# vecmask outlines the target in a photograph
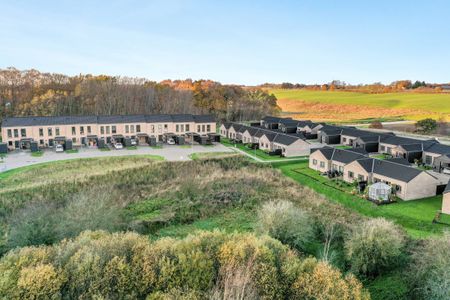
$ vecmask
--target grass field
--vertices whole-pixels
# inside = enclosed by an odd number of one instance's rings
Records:
[[[278,89],[268,91],[274,93],[278,100],[278,104],[284,113],[288,113],[297,118],[330,121],[353,121],[360,120],[368,122],[374,119],[380,119],[381,121],[400,120],[416,120],[428,117],[438,118],[445,115],[450,120],[450,93],[446,94],[432,94],[410,93],[406,92],[400,93],[370,94],[352,92],[330,91],[312,91],[297,89],[288,90]]]
[[[401,201],[393,204],[378,206],[357,196],[342,192],[330,186],[323,184],[328,179],[319,180],[315,180],[308,176],[304,175],[304,172],[315,172],[307,168],[307,162],[293,163],[274,163],[273,166],[281,170],[283,174],[293,179],[303,185],[308,186],[319,193],[324,195],[330,200],[341,204],[363,215],[371,217],[383,217],[391,220],[402,226],[413,238],[421,238],[436,234],[442,233],[444,229],[450,229],[450,227],[443,224],[434,224],[432,223],[437,211],[441,209],[442,196],[438,196],[419,200],[409,201]]]

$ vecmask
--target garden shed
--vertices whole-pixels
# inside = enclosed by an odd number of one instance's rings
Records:
[[[385,183],[381,182],[379,182],[372,184],[369,188],[369,199],[371,200],[388,201],[392,190],[391,186]]]

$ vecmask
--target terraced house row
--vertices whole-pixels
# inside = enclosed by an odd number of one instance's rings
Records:
[[[317,131],[322,125],[314,123],[310,121],[298,121],[287,118],[268,117],[262,119],[260,122],[247,125],[236,123],[223,123],[220,128],[220,135],[238,143],[248,144],[255,148],[286,157],[309,155],[310,151],[314,144],[313,140],[317,138]]]
[[[75,145],[86,145],[95,146],[100,140],[109,143],[114,139],[132,138],[143,143],[147,143],[149,138],[153,138],[158,141],[163,141],[165,136],[183,136],[192,134],[205,136],[216,133],[216,123],[214,117],[210,115],[171,114],[160,114],[156,115],[123,115],[101,116],[59,116],[37,117],[17,117],[5,118],[2,123],[2,140],[10,150],[19,149],[29,147],[30,142],[36,142],[41,147],[51,147],[55,144],[70,141]]]

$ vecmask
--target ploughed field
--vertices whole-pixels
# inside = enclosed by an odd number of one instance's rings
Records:
[[[314,91],[299,89],[273,89],[268,92],[275,94],[278,100],[278,104],[284,113],[288,114],[295,118],[302,119],[310,119],[318,121],[356,121],[369,122],[374,119],[378,119],[382,121],[413,120],[417,120],[429,117],[437,119],[443,116],[450,120],[450,93],[432,94],[407,92],[376,94],[371,94],[354,92],[336,91]]]

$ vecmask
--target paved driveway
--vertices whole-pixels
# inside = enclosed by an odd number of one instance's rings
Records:
[[[188,156],[193,153],[210,152],[231,152],[232,150],[220,144],[216,144],[213,146],[207,147],[199,145],[195,145],[188,148],[182,146],[172,145],[164,145],[162,149],[155,149],[143,146],[138,146],[136,150],[126,150],[128,149],[105,151],[101,151],[97,149],[81,148],[78,153],[56,153],[51,150],[45,150],[43,156],[39,157],[32,157],[30,152],[9,153],[0,164],[0,172],[16,168],[34,164],[61,160],[86,158],[118,156],[141,155],[149,154],[162,156],[169,161],[177,161],[190,160]]]

